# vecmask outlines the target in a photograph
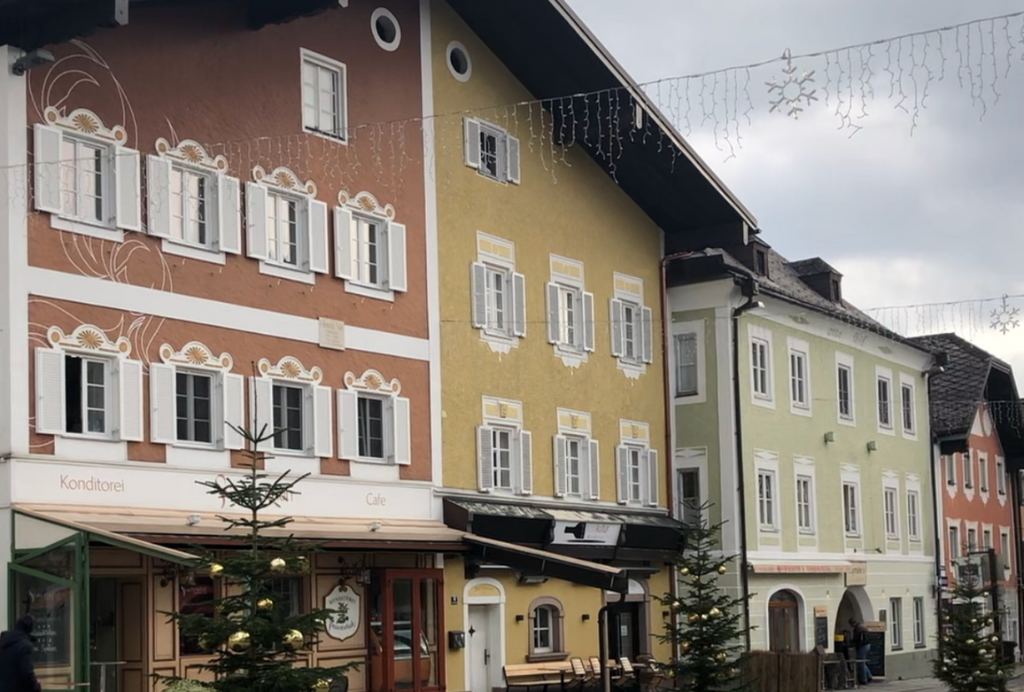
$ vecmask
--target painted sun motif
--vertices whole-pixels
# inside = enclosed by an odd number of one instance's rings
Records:
[[[89,349],[98,349],[103,342],[103,336],[92,330],[85,330],[77,335],[77,340],[80,346]]]
[[[203,160],[202,153],[197,145],[191,144],[185,144],[180,150],[182,157],[186,160],[192,163],[197,163]]]
[[[295,184],[295,179],[290,174],[283,171],[278,171],[275,175],[275,184],[280,187],[287,188],[292,188]]]
[[[365,383],[368,388],[376,390],[380,388],[382,383],[382,379],[374,373],[371,373],[365,376]]]
[[[366,211],[373,211],[376,209],[376,205],[372,199],[367,196],[363,196],[358,199],[358,203],[359,207]]]
[[[294,361],[287,361],[281,365],[281,370],[284,376],[291,378],[297,378],[301,373],[301,367]]]
[[[208,359],[208,356],[204,349],[198,346],[192,346],[184,354],[187,360],[194,365],[201,365],[206,363]]]
[[[99,129],[99,124],[93,116],[85,113],[77,113],[72,120],[75,128],[84,133],[91,134],[96,133]]]

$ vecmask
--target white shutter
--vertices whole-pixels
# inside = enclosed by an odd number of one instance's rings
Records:
[[[563,497],[566,492],[566,438],[561,435],[553,435],[554,491],[555,497]]]
[[[410,402],[409,398],[395,397],[393,407],[393,426],[395,433],[395,463],[399,465],[411,465],[411,429]]]
[[[152,363],[150,367],[149,397],[150,401],[150,441],[159,444],[172,444],[177,441],[176,436],[176,367],[169,365]]]
[[[267,259],[267,212],[268,196],[266,188],[259,184],[250,182],[246,184],[246,217],[247,239],[247,255],[252,258],[263,260]]]
[[[334,211],[335,257],[335,276],[345,280],[352,280],[354,276],[353,266],[352,217],[351,212],[341,207],[336,207]]]
[[[525,337],[527,332],[525,281],[525,276],[520,273],[512,273],[513,300],[513,335],[520,337]]]
[[[493,429],[487,426],[477,426],[477,433],[478,487],[480,491],[487,492],[494,488],[493,443]]]
[[[648,363],[653,363],[653,314],[651,308],[643,307],[641,310],[641,317],[640,334],[643,341],[641,353],[643,362]]]
[[[659,498],[659,480],[658,457],[657,451],[652,449],[647,451],[647,492],[646,503],[650,506],[657,506]]]
[[[487,317],[487,302],[486,285],[487,271],[485,265],[481,263],[473,262],[471,266],[472,302],[473,324],[474,328],[482,328],[486,327]]]
[[[273,447],[273,383],[271,379],[260,377],[250,377],[250,394],[249,399],[250,407],[251,435],[260,440],[260,447]]]
[[[621,357],[624,351],[623,338],[624,336],[622,323],[623,315],[623,306],[621,300],[610,298],[609,308],[611,332],[611,354],[616,357]]]
[[[236,178],[219,174],[216,178],[217,192],[217,235],[218,249],[223,252],[237,254],[242,253],[241,224],[240,181]]]
[[[547,309],[547,326],[548,342],[554,344],[559,342],[561,334],[560,326],[559,291],[558,285],[553,283],[546,283]]]
[[[358,396],[356,392],[340,388],[337,392],[338,406],[338,420],[339,458],[346,459],[354,459],[358,457]]]
[[[245,376],[234,374],[224,374],[222,378],[223,400],[223,418],[224,422],[223,445],[225,449],[234,450],[245,449],[245,438],[241,433],[231,427],[232,425],[241,430],[246,428],[244,417],[245,381]]]
[[[507,134],[507,177],[508,181],[516,184],[520,184],[520,144],[519,139]]]
[[[40,211],[58,214],[62,211],[61,176],[62,134],[59,129],[37,123],[34,127],[34,170],[35,208]],[[63,423],[59,432],[64,432]]]
[[[123,359],[119,361],[119,374],[120,398],[119,439],[129,441],[144,441],[143,384],[143,366],[141,361]]]
[[[584,327],[583,332],[583,349],[592,353],[595,349],[595,333],[594,310],[594,295],[585,291],[582,295],[582,300]]]
[[[464,118],[464,147],[465,165],[478,170],[480,162],[480,127],[478,122],[470,118]]]
[[[392,223],[388,224],[387,238],[389,255],[388,276],[388,286],[391,290],[403,292],[407,290],[406,228],[403,224]]]
[[[589,499],[597,501],[600,497],[600,462],[599,443],[595,440],[589,440],[589,485],[588,489],[589,493]]]
[[[627,447],[621,445],[616,447],[616,466],[618,481],[617,486],[617,502],[620,504],[627,504],[629,496],[629,452]]]
[[[65,388],[65,355],[62,351],[46,348],[37,348],[35,354],[35,429],[37,433],[59,435],[66,431],[66,413],[64,396]]]
[[[522,495],[531,495],[533,491],[532,456],[532,433],[520,430],[519,435],[519,448],[520,474],[518,492]]]
[[[115,146],[113,151],[115,220],[117,227],[125,230],[142,231],[141,216],[141,168],[140,155],[138,151],[124,147]]]
[[[312,198],[308,202],[308,215],[310,247],[309,252],[309,271],[324,274],[329,272],[328,257],[329,250],[328,241],[328,224],[327,217],[328,209],[326,203]]]
[[[171,236],[172,204],[171,200],[170,181],[172,167],[170,161],[162,157],[150,155],[147,159],[147,231],[149,235],[164,238]]]
[[[313,407],[312,456],[320,458],[328,458],[333,457],[333,430],[332,391],[330,387],[316,385],[313,389]]]

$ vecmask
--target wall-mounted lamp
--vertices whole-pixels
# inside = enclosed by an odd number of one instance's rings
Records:
[[[668,611],[662,611],[661,615],[663,618],[667,618],[670,616],[670,612]]]
[[[582,621],[586,622],[590,620],[590,614],[584,613],[586,614],[582,614]]]
[[[515,621],[516,623],[520,623],[524,621],[525,617],[525,616],[521,614],[517,614],[515,617]]]
[[[835,442],[835,435],[833,431],[829,431],[824,434],[824,441],[826,444]]]
[[[877,451],[877,445],[876,441],[872,440],[867,443],[866,448],[869,453]]]
[[[21,76],[31,69],[54,61],[54,57],[50,52],[41,49],[37,49],[17,59],[12,65],[11,70],[14,75]]]
[[[194,526],[200,523],[201,519],[202,519],[201,515],[197,514],[192,514],[187,517],[186,521],[188,526]]]

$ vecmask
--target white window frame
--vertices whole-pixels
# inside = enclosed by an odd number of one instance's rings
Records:
[[[126,131],[120,124],[107,128],[95,113],[79,108],[64,116],[56,107],[47,107],[43,115],[44,123],[34,125],[34,189],[36,210],[51,213],[50,224],[53,228],[115,242],[123,242],[123,231],[142,231],[141,198],[141,159],[138,151],[122,146],[128,139]],[[101,202],[100,219],[65,210],[64,171],[66,167],[64,147],[65,142],[92,147],[100,150]],[[80,185],[80,177],[75,184]]]
[[[257,165],[253,171],[253,181],[246,183],[247,255],[260,261],[259,270],[261,274],[308,284],[315,284],[317,274],[329,273],[327,204],[317,199],[317,187],[311,180],[303,184],[296,174],[284,167],[280,167],[269,173]],[[295,203],[296,217],[296,262],[292,264],[270,256],[270,206],[276,198]],[[280,244],[277,225],[279,221],[276,210],[274,215],[276,244]]]
[[[353,372],[346,373],[344,380],[346,387],[337,391],[338,429],[338,457],[354,463],[354,469],[385,466],[398,467],[412,465],[411,424],[411,403],[409,399],[399,396],[402,384],[396,379],[387,379],[378,370],[368,369],[358,378]],[[372,456],[362,453],[360,446],[363,431],[360,416],[360,400],[381,400],[382,428],[382,456]],[[376,471],[366,472],[375,479],[381,479],[379,467]],[[398,470],[391,471],[393,480],[398,480]]]
[[[372,193],[363,191],[352,197],[343,191],[338,193],[338,204],[334,209],[334,237],[335,276],[343,280],[346,292],[365,297],[393,302],[397,294],[408,291],[407,242],[406,226],[395,220],[396,210],[389,204],[381,204]],[[376,230],[376,282],[369,278],[369,251],[368,228],[372,225]]]
[[[844,478],[842,482],[842,501],[844,528],[844,535],[849,538],[860,538],[863,534],[863,516],[860,499],[860,482]],[[848,506],[847,500],[852,498],[852,505]]]
[[[476,170],[480,176],[503,185],[510,184],[521,184],[521,155],[519,139],[497,125],[484,120],[466,117],[464,121],[464,155],[465,165]],[[484,137],[493,137],[495,142],[495,170],[493,174],[484,163],[485,153],[482,145]]]
[[[621,505],[654,507],[658,506],[662,471],[659,467],[658,452],[650,447],[650,425],[644,422],[619,419],[620,438],[616,453],[617,501]],[[633,466],[634,459],[638,465],[638,472],[634,481]],[[634,496],[633,489],[638,482],[640,492]]]
[[[978,549],[978,526],[977,522],[966,522],[966,544],[969,552],[973,552]]]
[[[545,286],[547,315],[547,341],[553,345],[554,353],[568,367],[577,367],[588,360],[588,353],[595,351],[594,295],[585,290],[584,263],[565,257],[553,254],[549,256],[550,280]]]
[[[840,425],[856,426],[855,362],[853,356],[837,351],[835,355],[836,373],[837,420]],[[844,416],[840,406],[841,392],[839,375],[840,371],[846,371],[848,379],[849,414]]]
[[[965,453],[961,453],[961,462],[964,478],[964,484],[965,490],[969,495],[973,496],[975,487],[974,482],[974,460],[972,450],[968,449]]]
[[[960,525],[959,520],[948,520],[947,531],[947,538],[949,549],[949,556],[951,560],[959,559],[961,553],[962,545],[960,533]]]
[[[919,489],[907,489],[907,507],[908,539],[912,542],[919,542],[922,540],[921,529],[921,494]]]
[[[677,491],[673,495],[674,500],[672,509],[673,515],[676,519],[685,524],[698,517],[703,518],[704,514],[695,510],[701,508],[709,496],[708,459],[708,451],[706,447],[676,449],[672,463],[673,481],[676,485]],[[683,492],[680,486],[681,480],[681,475],[688,472],[697,473],[697,497],[698,505],[689,511],[683,505]]]
[[[473,327],[480,331],[480,338],[496,353],[508,354],[527,335],[526,312],[526,288],[524,275],[516,271],[516,260],[515,245],[510,241],[478,231],[476,236],[477,248],[477,260],[471,264],[471,313],[473,317]],[[503,278],[502,306],[503,326],[498,328],[492,321],[492,316],[496,309],[496,294],[493,288],[493,279],[496,275]]]
[[[673,356],[671,372],[669,373],[671,390],[673,394],[675,403],[683,405],[702,403],[707,402],[705,324],[703,319],[683,322],[673,322],[671,332],[672,338],[671,347]],[[693,335],[695,363],[693,366],[695,375],[696,392],[689,394],[681,394],[679,388],[680,354],[680,338],[689,335]]]
[[[812,416],[812,399],[809,344],[803,340],[787,337],[788,357],[790,409],[793,414],[805,416]]]
[[[778,474],[776,470],[765,468],[758,468],[756,476],[757,484],[758,525],[761,532],[774,532],[779,530],[778,520],[779,508],[779,499]]]
[[[555,651],[556,628],[556,621],[557,615],[554,606],[543,604],[535,607],[534,617],[530,618],[531,624],[531,636],[533,644],[531,647],[531,654],[549,654]],[[547,632],[548,646],[537,646],[536,643],[538,634],[542,632]],[[547,621],[546,626],[541,626],[539,614],[542,612],[546,614]]]
[[[914,644],[915,648],[924,648],[926,645],[926,639],[925,620],[926,616],[925,611],[924,597],[916,596],[913,599],[913,628]]]
[[[748,339],[750,383],[752,403],[756,405],[768,408],[775,408],[773,359],[774,361],[772,334],[770,330],[756,325],[748,325]],[[765,389],[758,386],[763,372]],[[763,354],[759,353],[763,348]],[[763,356],[764,362],[761,362]]]
[[[516,489],[516,459],[518,455],[518,450],[516,446],[517,428],[513,426],[503,425],[492,425],[492,445],[491,472],[494,479],[493,490],[513,493]],[[508,452],[508,467],[506,471],[503,463],[499,463],[499,455]],[[507,450],[504,445],[499,446],[497,441],[507,439]],[[508,482],[507,485],[502,477],[507,471]]]
[[[988,453],[979,449],[978,456],[978,490],[986,502],[990,493],[989,480],[989,474]]]
[[[217,449],[218,445],[218,427],[224,425],[223,402],[221,373],[211,370],[203,370],[196,368],[175,367],[173,372],[175,383],[174,391],[175,395],[175,446]],[[207,377],[210,381],[210,435],[211,439],[207,442],[192,440],[183,440],[178,436],[177,425],[177,399],[180,395],[178,388],[178,375],[185,375],[190,378],[199,377]],[[193,397],[186,395],[190,402],[190,407],[194,408]]]
[[[598,442],[592,438],[592,422],[590,413],[570,409],[558,408],[556,412],[557,433],[552,439],[553,443],[552,456],[553,466],[554,496],[570,498],[576,501],[584,500],[593,501],[600,499],[600,454]],[[569,446],[576,443],[578,451],[578,493],[570,490]]]
[[[957,470],[956,455],[954,454],[941,455],[945,461],[945,472],[947,480],[947,485],[956,488],[958,475]]]
[[[1014,550],[1013,543],[1010,539],[1010,527],[999,527],[1000,542],[999,549],[1002,556],[1004,568],[1004,578],[1008,578],[1012,573],[1016,571],[1014,559],[1013,560]]]
[[[994,547],[993,538],[993,526],[990,524],[982,524],[982,530],[981,549],[987,550]]]
[[[995,468],[997,485],[997,493],[1001,502],[1004,502],[1007,494],[1006,477],[1006,467],[1004,458],[1000,456],[996,456]]]
[[[82,419],[82,432],[66,432],[64,436],[102,440],[115,440],[118,426],[117,411],[117,382],[115,378],[115,358],[108,355],[98,355],[85,351],[77,351],[65,349],[64,354],[65,358],[78,358],[82,361],[80,403]],[[90,409],[86,406],[88,382],[88,367],[89,363],[99,363],[103,369],[103,382],[104,404],[103,408],[104,432],[88,432],[88,413]]]
[[[268,450],[273,450],[274,456],[288,459],[268,461],[268,465],[287,466],[294,470],[302,469],[315,473],[320,473],[320,459],[334,457],[333,434],[333,417],[332,388],[322,386],[323,375],[318,367],[308,369],[294,357],[284,356],[276,364],[267,359],[262,359],[256,364],[259,375],[249,378],[249,419],[251,427],[257,434],[265,426],[268,433],[274,429],[273,391],[275,386],[295,387],[301,390],[301,429],[302,437],[300,449],[278,447],[274,438],[265,443]]]
[[[347,87],[347,66],[343,63],[318,53],[302,48],[300,52],[300,85],[303,131],[317,135],[337,144],[347,144],[348,112]],[[325,130],[317,126],[319,122],[311,123],[306,108],[306,88],[305,73],[307,65],[333,73],[337,81],[337,94],[335,95],[334,114],[338,121],[338,127],[336,131]],[[315,87],[318,102],[314,105],[317,121],[322,111],[319,102],[320,91],[318,83]]]
[[[653,363],[656,346],[653,334],[653,311],[644,304],[644,284],[643,279],[614,271],[613,276],[614,295],[609,302],[609,318],[612,356],[617,358],[618,366],[628,378],[635,379],[646,372],[648,364]],[[627,353],[627,343],[632,347],[632,356]],[[627,309],[632,314],[627,317]]]
[[[898,480],[896,484],[891,484],[883,480],[883,520],[884,530],[887,541],[899,541],[901,536],[900,525],[900,509]]]
[[[878,431],[883,434],[895,435],[895,427],[893,397],[894,397],[893,376],[891,369],[876,366],[875,387],[875,416]],[[885,383],[886,398],[883,402],[881,384]],[[885,413],[887,420],[883,420],[883,412]]]
[[[477,445],[478,486],[479,492],[492,493],[498,495],[514,495],[527,496],[533,494],[532,434],[523,428],[523,409],[522,402],[485,396],[482,400],[482,425],[476,429]],[[510,442],[511,488],[499,487],[494,481],[494,463],[495,457],[493,437],[498,432],[508,432]],[[484,469],[485,462],[484,457],[488,450],[482,446],[490,435],[488,462],[490,470],[489,475]]]
[[[916,392],[916,384],[912,376],[899,372],[900,391],[899,406],[901,422],[901,434],[904,438],[914,440],[918,439],[917,407]],[[909,421],[907,418],[904,398],[909,390],[910,398],[910,410]]]
[[[890,597],[889,602],[889,614],[891,650],[902,650],[903,646],[903,625],[902,602],[902,597]]]
[[[814,480],[813,476],[798,473],[796,477],[797,515],[798,532],[806,534],[815,534]]]

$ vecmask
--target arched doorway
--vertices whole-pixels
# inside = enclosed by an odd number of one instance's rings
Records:
[[[872,609],[867,595],[862,587],[848,587],[844,593],[837,612],[834,628],[835,633],[839,634],[851,629],[848,621],[853,618],[861,622],[871,621]]]
[[[768,608],[769,634],[769,647],[772,652],[801,651],[800,638],[800,597],[792,591],[784,589],[775,592],[769,599]]]

